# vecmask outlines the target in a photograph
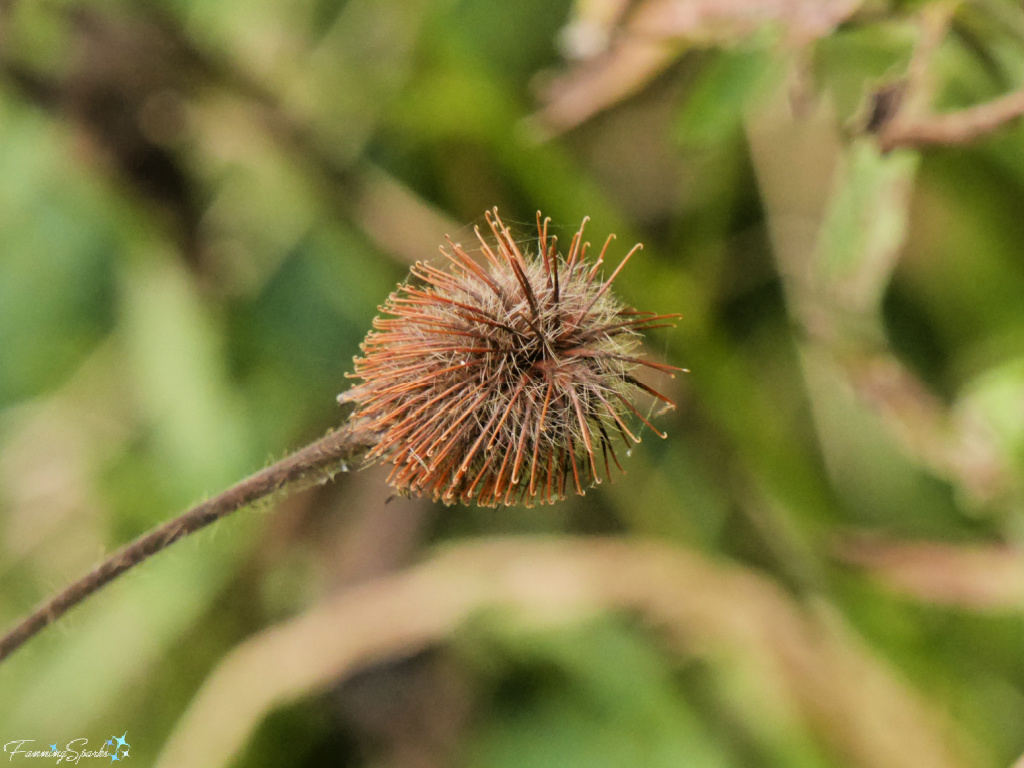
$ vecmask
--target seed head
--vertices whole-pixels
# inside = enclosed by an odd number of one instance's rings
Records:
[[[363,382],[338,398],[358,403],[353,416],[381,435],[369,457],[394,464],[388,482],[401,491],[451,503],[458,501],[483,505],[550,503],[565,496],[567,487],[582,495],[585,487],[601,482],[599,463],[610,479],[609,458],[622,471],[613,444],[613,433],[628,446],[640,441],[627,422],[637,418],[661,436],[630,399],[639,389],[674,407],[671,401],[633,376],[639,365],[669,373],[679,368],[640,359],[641,330],[662,326],[675,315],[658,315],[625,307],[610,290],[614,278],[641,245],[634,246],[606,281],[597,277],[612,235],[594,263],[585,258],[589,243],[582,242],[585,218],[564,257],[557,252],[557,238],[548,238],[548,220],[537,214],[538,252],[524,255],[495,210],[485,215],[495,241],[491,243],[475,228],[485,263],[478,263],[448,237],[447,270],[419,262],[410,270],[424,285],[403,284],[389,296],[356,358],[354,376]]]

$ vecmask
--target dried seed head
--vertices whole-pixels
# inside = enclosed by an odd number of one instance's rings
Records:
[[[496,242],[491,244],[476,230],[486,264],[476,263],[461,246],[448,239],[447,271],[419,262],[411,270],[425,285],[403,284],[389,297],[361,348],[364,356],[355,359],[355,376],[364,382],[338,398],[342,402],[357,401],[354,417],[365,419],[381,438],[368,457],[394,464],[388,481],[402,492],[431,495],[435,500],[485,505],[549,503],[565,496],[567,487],[582,495],[585,487],[600,482],[599,463],[610,478],[609,457],[621,469],[613,445],[613,433],[628,445],[640,441],[627,423],[635,418],[652,427],[630,398],[640,389],[672,406],[671,401],[632,376],[639,365],[667,372],[681,369],[639,359],[640,330],[661,326],[670,317],[625,307],[608,289],[621,268],[641,246],[635,246],[606,281],[597,276],[611,237],[593,264],[586,259],[587,244],[582,241],[586,218],[574,236],[567,257],[558,254],[554,237],[548,239],[548,220],[537,215],[539,246],[537,254],[524,255],[495,210],[485,215]]]

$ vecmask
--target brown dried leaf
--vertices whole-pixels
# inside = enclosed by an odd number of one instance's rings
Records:
[[[632,30],[639,35],[681,38],[697,44],[731,44],[751,35],[767,25],[776,23],[783,28],[787,39],[792,45],[803,45],[828,34],[860,6],[863,0],[649,0],[639,11]]]
[[[569,56],[582,62],[549,82],[542,98],[544,105],[534,120],[548,132],[559,133],[570,129],[637,92],[692,46],[734,45],[769,25],[781,26],[786,44],[798,48],[826,35],[857,10],[863,0],[645,0],[632,13],[624,14],[621,4],[579,3],[575,17],[561,34]]]

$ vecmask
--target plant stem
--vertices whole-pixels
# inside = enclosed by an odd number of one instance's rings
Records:
[[[347,424],[268,467],[250,476],[214,497],[197,505],[175,518],[164,523],[120,549],[87,574],[41,605],[0,638],[0,661],[4,660],[23,644],[73,607],[125,572],[179,540],[261,499],[283,490],[294,491],[329,479],[345,461],[360,454],[376,442],[376,436],[354,424]]]
[[[892,129],[882,135],[882,148],[887,151],[900,147],[920,148],[927,146],[956,146],[966,144],[992,133],[1024,115],[1024,90],[1017,90],[996,99],[968,108],[902,123],[894,120]]]

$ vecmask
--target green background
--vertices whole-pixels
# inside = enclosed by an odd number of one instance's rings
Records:
[[[649,333],[649,355],[693,371],[655,383],[679,404],[630,455],[624,476],[554,507],[477,509],[391,497],[379,467],[341,475],[334,483],[248,510],[177,545],[86,602],[0,665],[0,742],[31,738],[41,745],[127,733],[133,759],[152,766],[173,744],[198,758],[229,742],[220,722],[244,722],[235,747],[209,765],[268,766],[1010,766],[1024,749],[1024,132],[1013,124],[964,145],[882,150],[866,127],[884,89],[905,88],[899,119],[913,120],[991,100],[1024,84],[1024,13],[1016,2],[587,2],[455,0],[184,0],[143,3],[0,2],[0,624],[7,625],[123,543],[340,423],[345,413],[334,403],[377,308],[416,259],[435,259],[444,233],[467,242],[493,205],[528,244],[540,208],[564,244],[587,214],[591,243],[617,232],[612,265],[638,240],[646,246],[616,281],[621,298],[640,309],[682,313],[678,328]],[[344,669],[300,681],[290,666],[244,667],[239,649],[262,648],[268,627],[292,628],[283,656],[316,665],[345,643],[367,643]],[[264,674],[294,683],[293,695],[245,710]],[[337,612],[330,633],[297,623],[309,611]],[[438,622],[425,636],[402,634],[418,621]],[[201,698],[221,679],[226,698]]]

